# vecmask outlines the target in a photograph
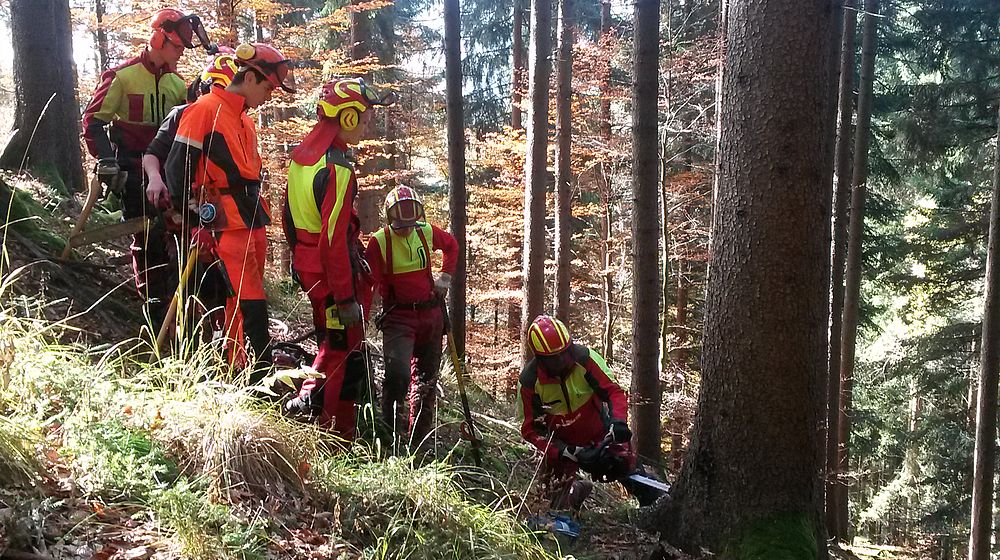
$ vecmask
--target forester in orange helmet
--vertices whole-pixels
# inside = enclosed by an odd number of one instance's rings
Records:
[[[245,111],[265,103],[278,87],[292,92],[291,63],[276,48],[263,44],[242,44],[235,51],[236,73],[226,88],[214,87],[185,109],[164,167],[165,176],[173,207],[179,210],[185,220],[183,230],[191,233],[192,241],[205,251],[217,254],[233,287],[233,296],[226,301],[225,330],[230,362],[236,368],[254,361],[250,379],[252,383],[262,378],[270,364],[270,341],[267,304],[263,281],[267,245],[265,228],[270,222],[269,212],[261,196],[262,161],[259,154],[255,124]],[[244,346],[245,337],[250,340],[252,355]]]
[[[381,296],[383,310],[377,323],[383,334],[383,354],[385,358],[385,376],[382,389],[381,411],[383,421],[394,435],[394,442],[408,441],[411,446],[418,447],[427,442],[433,427],[437,383],[441,357],[445,318],[442,302],[455,271],[459,255],[458,243],[451,234],[434,225],[427,223],[423,205],[417,192],[411,186],[398,186],[389,193],[385,201],[385,227],[373,233],[364,256],[371,267],[373,280]],[[435,276],[432,270],[432,252],[443,251],[442,271]],[[403,401],[409,394],[409,413]]]
[[[593,486],[590,482],[578,477],[578,469],[588,472],[593,480],[602,482],[619,481],[645,505],[660,494],[627,478],[635,471],[637,461],[631,443],[632,434],[627,424],[628,402],[627,395],[617,383],[604,359],[595,351],[574,342],[565,324],[549,315],[540,315],[532,323],[527,332],[528,343],[535,357],[526,365],[519,378],[519,393],[523,420],[521,428],[522,437],[542,452],[546,478],[551,487],[552,506],[557,509],[579,509]]]
[[[185,14],[175,9],[164,9],[156,12],[150,20],[151,35],[146,48],[137,56],[105,72],[95,93],[83,114],[84,137],[89,151],[98,161],[95,172],[104,184],[118,195],[122,202],[124,219],[145,216],[156,217],[155,209],[146,203],[141,158],[160,125],[172,107],[184,103],[186,94],[184,81],[176,72],[176,65],[185,48],[194,48],[198,44],[210,50],[216,48],[209,41],[198,16]],[[155,222],[152,231],[135,234],[131,247],[137,289],[147,302],[150,315],[155,327],[162,320],[170,294],[169,286],[163,280],[168,263],[164,230],[159,222]]]
[[[306,380],[296,398],[287,403],[286,410],[299,414],[318,414],[321,426],[332,427],[339,436],[351,440],[356,434],[356,399],[369,371],[363,355],[364,329],[363,323],[371,297],[368,268],[361,255],[360,222],[353,205],[358,191],[357,178],[349,151],[350,147],[369,137],[373,108],[394,103],[395,96],[378,92],[359,78],[333,79],[323,86],[317,106],[318,122],[292,154],[285,199],[283,220],[286,237],[293,251],[292,267],[310,300],[318,336],[319,350],[313,367],[325,375],[322,381]]]

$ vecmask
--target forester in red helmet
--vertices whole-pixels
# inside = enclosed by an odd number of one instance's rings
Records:
[[[434,225],[426,223],[424,208],[417,192],[411,186],[398,186],[389,193],[385,201],[385,227],[373,233],[364,256],[371,267],[374,282],[380,293],[383,308],[378,325],[383,334],[383,353],[385,357],[385,376],[382,389],[381,411],[383,420],[395,436],[395,441],[408,441],[413,447],[423,444],[432,430],[444,330],[443,298],[450,286],[459,255],[457,242],[451,234]],[[436,249],[443,252],[442,272],[434,276],[431,255]],[[403,402],[409,393],[409,412]]]
[[[250,108],[255,108],[268,101],[276,87],[266,72],[250,62],[262,51],[274,51],[284,64],[289,64],[275,49],[261,45],[242,45],[236,49],[236,72],[230,84],[224,88],[216,86],[185,109],[164,167],[166,180],[173,207],[179,210],[185,219],[183,228],[202,249],[217,254],[233,287],[233,296],[226,301],[225,328],[230,363],[236,368],[253,361],[250,381],[254,383],[265,375],[270,363],[270,344],[267,303],[263,283],[264,266],[267,250],[265,227],[272,221],[261,197],[261,161],[254,122],[245,112]],[[243,345],[245,338],[250,340],[252,355]]]
[[[83,114],[84,136],[89,152],[98,159],[96,173],[103,183],[121,198],[124,219],[156,215],[155,209],[146,203],[141,158],[171,107],[184,103],[186,94],[183,79],[175,73],[176,65],[185,48],[193,48],[195,38],[207,48],[212,47],[197,16],[188,16],[175,9],[164,9],[155,13],[150,21],[151,34],[147,46],[138,56],[105,72],[95,93]],[[161,222],[155,221],[152,230],[134,235],[131,247],[137,289],[146,301],[154,328],[160,324],[171,294],[164,272],[168,265],[164,230]]]
[[[306,380],[297,397],[287,403],[286,410],[298,414],[318,414],[321,426],[332,427],[339,436],[349,440],[356,434],[356,399],[368,374],[367,363],[363,356],[364,340],[363,322],[371,299],[371,289],[366,264],[361,256],[360,221],[353,206],[358,190],[357,178],[348,149],[371,135],[370,125],[374,107],[393,103],[394,97],[381,95],[359,78],[333,79],[323,86],[317,106],[318,122],[291,155],[283,218],[285,233],[293,253],[292,264],[294,272],[310,300],[320,348],[312,367],[326,375],[323,381]]]
[[[651,495],[626,477],[636,469],[636,457],[630,442],[632,435],[627,423],[628,404],[627,395],[617,383],[604,359],[595,351],[573,341],[567,327],[559,320],[543,314],[534,319],[528,330],[527,341],[535,356],[526,366],[518,379],[522,417],[521,435],[542,453],[546,477],[552,489],[552,506],[558,509],[579,509],[593,485],[577,476],[579,468],[590,473],[592,478],[601,482],[622,481],[624,487],[645,502]]]

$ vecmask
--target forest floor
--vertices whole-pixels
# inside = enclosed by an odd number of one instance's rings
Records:
[[[148,364],[149,349],[136,336],[144,322],[133,290],[126,241],[87,248],[74,261],[55,260],[77,207],[38,181],[21,177],[4,179],[17,187],[15,199],[41,220],[15,223],[3,231],[4,258],[0,272],[0,558],[42,559],[295,558],[647,558],[660,547],[655,536],[636,528],[643,513],[616,485],[600,485],[577,518],[583,534],[572,542],[527,529],[528,518],[549,511],[537,481],[537,456],[520,440],[512,397],[515,365],[485,350],[495,334],[482,325],[470,324],[469,351],[475,374],[471,397],[486,443],[483,469],[475,468],[457,428],[461,421],[453,372],[443,370],[433,454],[419,458],[380,447],[377,439],[362,439],[347,448],[314,426],[284,418],[267,402],[244,389],[238,372],[224,371],[211,344]],[[268,274],[275,338],[287,340],[310,330],[304,303],[291,281],[272,269]],[[91,224],[114,223],[115,213],[98,210]],[[378,337],[371,333],[378,365]]]

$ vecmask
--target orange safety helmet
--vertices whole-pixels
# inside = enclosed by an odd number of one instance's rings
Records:
[[[417,226],[418,222],[426,221],[424,207],[417,192],[411,187],[403,185],[395,188],[389,192],[385,200],[385,213],[387,222],[393,230]]]
[[[528,330],[528,342],[535,355],[550,356],[558,354],[569,348],[572,342],[570,334],[565,324],[561,321],[548,315],[540,315],[534,319]]]
[[[198,15],[186,15],[177,9],[167,8],[156,11],[149,22],[153,32],[149,41],[150,47],[154,49],[162,49],[167,42],[187,48],[194,48],[200,45],[211,53],[218,48],[209,39]],[[196,36],[200,42],[196,45],[193,41]]]
[[[243,43],[236,48],[236,63],[241,67],[251,67],[266,77],[275,87],[279,87],[289,93],[295,93],[294,84],[294,77],[291,72],[291,60],[284,57],[282,53],[272,46],[262,43]]]
[[[387,106],[393,104],[396,100],[395,92],[380,94],[361,78],[338,78],[330,81],[323,86],[317,108],[319,118],[338,118],[341,129],[351,131],[357,128],[362,113],[372,106]]]

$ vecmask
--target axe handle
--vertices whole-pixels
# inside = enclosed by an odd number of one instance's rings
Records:
[[[163,322],[157,335],[156,342],[157,349],[162,351],[169,337],[169,334],[174,325],[180,300],[188,280],[192,273],[198,257],[198,247],[193,247],[189,252],[187,256],[187,261],[183,270],[176,290],[172,298],[168,308]]]
[[[71,238],[79,233],[83,228],[91,213],[102,190],[100,181],[96,173],[92,179],[90,185],[87,199],[70,235],[67,237],[67,241],[59,258],[67,259],[72,251]]]
[[[446,331],[449,353],[456,375],[463,412],[468,425],[469,437],[474,461],[477,467],[482,467],[482,461],[480,451],[481,441],[478,437],[475,427],[465,387],[465,373],[463,364],[458,355],[450,325],[446,323]],[[447,308],[442,306],[444,312],[447,316]]]

